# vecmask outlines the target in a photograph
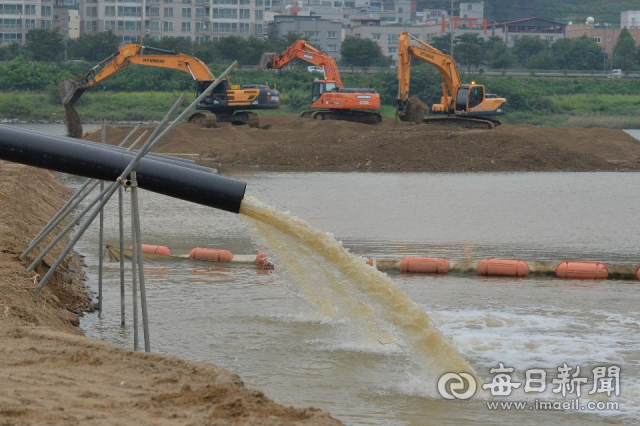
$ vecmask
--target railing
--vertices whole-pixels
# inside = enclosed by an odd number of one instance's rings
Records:
[[[504,70],[473,70],[468,74],[473,75],[498,76],[531,77],[545,77],[568,78],[631,78],[635,79],[640,78],[640,73],[636,72],[613,76],[609,70],[605,71],[585,70],[536,70],[514,69],[506,69]],[[345,66],[340,68],[340,73],[385,73],[389,72],[396,73],[396,64],[389,67],[347,67]],[[244,65],[239,68],[248,69],[258,69],[257,65]],[[467,72],[461,69],[460,72]]]

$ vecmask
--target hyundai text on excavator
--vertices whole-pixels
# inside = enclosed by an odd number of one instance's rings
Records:
[[[72,107],[78,101],[85,90],[98,84],[131,64],[136,64],[164,68],[176,69],[190,74],[196,83],[197,96],[216,80],[208,67],[200,60],[183,53],[133,44],[128,44],[101,62],[84,75],[79,75],[76,80],[64,79],[58,83],[63,106]],[[208,97],[196,107],[197,112],[190,116],[189,122],[206,127],[215,127],[216,122],[230,122],[234,124],[247,124],[252,127],[259,127],[258,115],[247,110],[279,109],[279,95],[278,91],[265,85],[232,85],[228,79],[218,85]]]
[[[303,118],[313,118],[319,120],[340,120],[372,124],[380,123],[382,118],[378,111],[380,107],[380,95],[372,88],[344,88],[335,59],[329,55],[313,47],[303,40],[298,40],[285,50],[282,54],[268,53],[263,54],[260,63],[260,69],[280,69],[297,59],[301,59],[321,68],[325,76],[324,80],[315,80],[312,86],[311,107],[318,109],[305,111],[299,115]]]
[[[412,58],[420,59],[434,66],[440,73],[443,79],[442,86],[442,96],[439,104],[434,103],[430,111],[436,116],[420,117],[423,122],[446,122],[458,124],[466,127],[493,128],[502,123],[498,120],[489,117],[506,114],[506,99],[487,94],[483,85],[473,84],[462,84],[456,65],[453,58],[422,41],[411,36],[406,32],[402,32],[399,38],[398,55],[398,71],[399,91],[397,108],[400,119],[404,120],[419,121],[409,113],[415,106],[410,103],[414,100],[409,98],[410,69]],[[411,45],[411,39],[415,40],[419,45]]]

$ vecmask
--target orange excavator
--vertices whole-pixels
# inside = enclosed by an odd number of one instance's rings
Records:
[[[443,122],[461,125],[467,127],[492,128],[502,123],[490,117],[506,114],[506,99],[492,94],[487,94],[483,85],[473,84],[462,84],[453,58],[403,31],[399,38],[398,57],[398,72],[399,90],[397,111],[401,120],[432,122]],[[422,102],[409,97],[410,69],[412,58],[420,59],[434,66],[440,73],[443,79],[442,86],[442,96],[439,104],[433,103],[431,110],[433,116],[423,117],[428,111],[423,109],[421,117],[415,117],[414,111],[420,111],[422,107],[418,105]],[[415,40],[419,45],[411,45],[411,39]]]
[[[101,62],[84,75],[80,74],[76,80],[66,79],[60,80],[59,87],[62,103],[66,107],[72,107],[78,101],[85,90],[96,85],[132,64],[136,64],[155,67],[176,69],[190,74],[195,81],[197,96],[216,80],[208,67],[200,60],[183,53],[133,44],[128,44]],[[252,127],[259,127],[258,115],[247,110],[279,109],[279,95],[278,91],[265,85],[232,85],[228,79],[218,85],[209,96],[196,107],[196,112],[189,117],[189,122],[206,127],[215,127],[216,122],[230,122],[234,124],[247,124]]]
[[[313,47],[303,40],[299,40],[294,43],[281,54],[269,53],[263,53],[260,63],[260,69],[281,69],[298,58],[321,68],[325,76],[324,80],[315,80],[312,85],[311,107],[317,110],[302,111],[300,117],[321,120],[331,119],[373,124],[381,123],[382,118],[378,111],[380,107],[380,95],[372,88],[344,88],[335,59],[329,55]]]

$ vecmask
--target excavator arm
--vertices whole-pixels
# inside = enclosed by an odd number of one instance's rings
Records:
[[[334,58],[310,45],[305,40],[298,40],[289,47],[281,54],[265,53],[261,59],[261,68],[274,69],[281,69],[296,59],[300,59],[322,68],[325,75],[325,79],[332,80],[336,82],[337,87],[342,88],[344,87],[342,83],[338,67]]]
[[[453,58],[418,39],[411,37],[407,32],[403,32],[399,38],[398,54],[399,58],[398,65],[398,71],[399,91],[398,98],[399,106],[405,105],[409,98],[410,67],[412,58],[417,58],[430,64],[436,68],[444,79],[442,103],[444,105],[450,105],[457,90],[461,85],[461,80]],[[411,38],[413,38],[420,46],[411,45]]]
[[[59,86],[63,105],[75,104],[85,90],[99,83],[125,68],[131,64],[135,64],[165,68],[176,69],[190,74],[195,81],[213,81],[215,77],[204,63],[198,59],[178,52],[142,46],[137,44],[130,44],[122,47],[119,51],[105,59],[85,74],[80,76],[75,80],[65,79],[61,81]]]

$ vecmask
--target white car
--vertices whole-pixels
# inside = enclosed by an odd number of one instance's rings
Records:
[[[621,69],[612,69],[610,75],[609,73],[608,78],[621,78],[623,75],[623,73]]]

